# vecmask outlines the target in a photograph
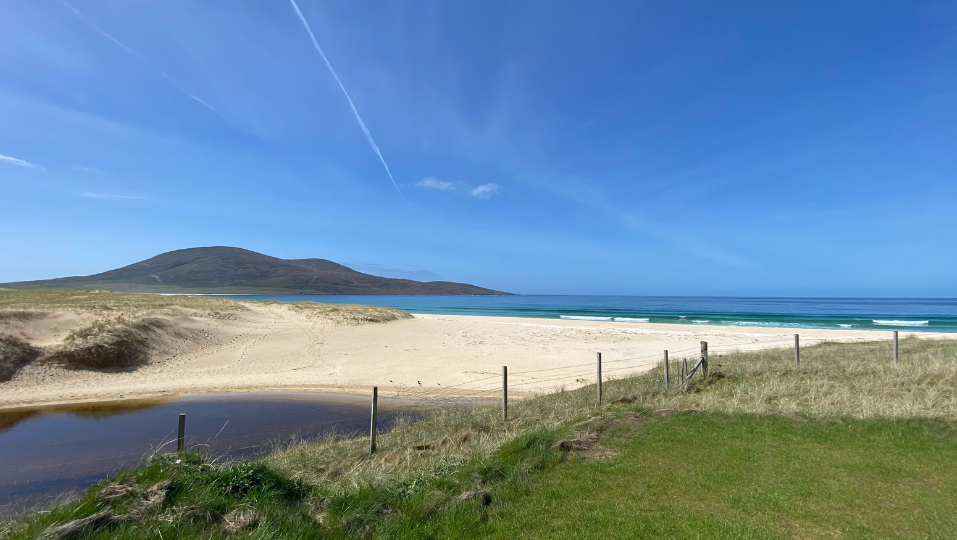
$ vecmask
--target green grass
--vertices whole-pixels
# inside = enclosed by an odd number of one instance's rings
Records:
[[[573,458],[530,482],[527,493],[496,506],[484,523],[462,535],[450,531],[445,537],[478,538],[846,538],[954,538],[957,533],[957,432],[953,424],[930,420],[843,420],[820,422],[799,421],[775,416],[680,414],[647,422],[636,432],[620,429],[606,438],[607,446],[618,455],[603,461]]]
[[[162,507],[133,521],[103,526],[77,538],[212,538],[227,536],[220,519],[192,519],[189,508],[202,507],[216,515],[254,507],[263,516],[258,527],[229,536],[237,538],[813,538],[957,538],[957,375],[957,342],[911,338],[902,342],[902,364],[892,365],[887,343],[825,344],[802,349],[802,367],[795,368],[790,350],[735,353],[712,358],[712,381],[699,381],[686,391],[663,388],[660,370],[605,383],[606,404],[594,404],[594,386],[530,398],[511,405],[508,423],[495,408],[451,409],[420,422],[406,422],[380,437],[380,452],[369,457],[366,439],[332,439],[300,445],[251,464],[216,464],[190,454],[187,466],[173,466],[165,455],[133,473],[143,485],[165,478],[173,485]],[[62,505],[48,514],[29,515],[7,525],[4,538],[30,538],[45,527],[122,503],[95,502],[96,487],[83,501]],[[601,432],[600,446],[580,454],[551,449],[554,442],[589,432]],[[654,416],[651,411],[667,407],[701,412]],[[481,496],[460,500],[464,492],[488,491],[492,503],[486,507]],[[605,420],[581,423],[598,414]]]

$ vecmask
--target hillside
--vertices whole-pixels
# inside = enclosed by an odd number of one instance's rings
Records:
[[[467,284],[441,281],[427,282],[379,277],[359,272],[326,259],[282,259],[239,248],[229,247],[202,247],[172,251],[117,269],[93,275],[0,284],[2,287],[20,289],[38,288],[81,289],[99,289],[123,292],[164,293],[353,294],[360,295],[498,295],[509,294]]]

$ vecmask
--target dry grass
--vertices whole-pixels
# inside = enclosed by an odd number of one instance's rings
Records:
[[[634,396],[650,407],[695,409],[736,413],[803,415],[814,417],[848,416],[858,418],[891,417],[930,417],[957,419],[957,341],[911,337],[900,341],[900,364],[893,364],[892,346],[889,341],[850,344],[826,343],[801,349],[801,367],[795,367],[793,349],[773,349],[711,357],[712,380],[706,384],[698,378],[688,392],[665,391],[662,384],[664,371],[659,367],[647,376],[622,381],[610,386],[612,399]]]
[[[256,304],[276,306],[313,318],[336,324],[355,324],[387,322],[412,317],[407,313],[394,309],[369,306],[318,304],[309,302],[293,303],[243,301],[216,297],[120,293],[105,291],[89,291],[32,289],[20,290],[0,289],[0,323],[23,323],[59,312],[94,315],[92,322],[71,331],[60,345],[44,351],[42,360],[54,362],[68,368],[101,369],[126,369],[146,364],[151,353],[171,337],[182,339],[185,335],[176,323],[184,318],[231,318]],[[0,380],[7,380],[23,363],[22,358],[34,359],[39,355],[25,356],[17,352],[22,348],[13,347],[15,340],[4,346]]]
[[[441,411],[420,422],[404,421],[379,439],[379,452],[369,457],[367,439],[330,439],[304,444],[273,454],[268,461],[288,473],[341,494],[364,488],[435,479],[468,462],[487,458],[508,442],[542,429],[550,430],[600,414],[613,415],[621,402],[649,409],[692,409],[738,413],[867,418],[880,417],[934,417],[957,420],[957,341],[910,338],[901,342],[901,364],[893,365],[889,343],[822,344],[802,349],[802,367],[793,366],[793,351],[785,349],[735,353],[711,358],[712,381],[705,383],[699,379],[687,390],[664,389],[661,367],[646,374],[605,382],[605,405],[596,407],[594,386],[533,397],[510,405],[510,421],[502,422],[500,409],[489,407],[460,407]]]
[[[165,320],[157,318],[144,318],[131,321],[119,318],[97,319],[90,325],[70,333],[60,348],[45,357],[45,361],[56,363],[70,369],[126,369],[142,365],[148,362],[153,343],[163,338],[162,334],[176,334],[176,330]]]
[[[40,353],[39,349],[34,347],[22,340],[8,336],[0,336],[0,383],[11,379],[15,372],[22,366],[36,359]]]
[[[226,311],[240,311],[246,309],[243,302],[224,298],[196,296],[119,293],[107,291],[88,291],[45,289],[26,289],[22,290],[0,289],[0,308],[1,312],[46,310],[53,309],[68,309],[129,315],[141,312],[172,308],[186,308],[213,312]]]
[[[283,304],[305,315],[340,324],[350,324],[381,323],[404,319],[411,319],[413,315],[397,309],[373,306],[346,304],[322,304],[311,302],[296,302]],[[267,301],[266,304],[280,304],[277,302]]]

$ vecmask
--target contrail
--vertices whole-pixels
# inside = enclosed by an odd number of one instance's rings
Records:
[[[223,116],[218,110],[197,96],[189,92],[181,83],[174,79],[154,64],[114,37],[103,30],[98,26],[88,19],[77,9],[65,0],[61,0],[61,3],[71,10],[75,16],[102,36],[108,39],[129,53],[148,65],[155,71],[174,85],[190,98],[196,101],[209,109],[218,115]]]
[[[306,30],[309,35],[314,46],[322,58],[330,72],[345,96],[355,117],[366,137],[372,149],[378,157],[385,169],[390,179],[404,200],[408,203],[394,179],[389,168],[382,155],[369,130],[361,118],[351,98],[330,62],[324,53],[319,44],[308,23],[299,8],[295,0],[290,0],[291,4]]]

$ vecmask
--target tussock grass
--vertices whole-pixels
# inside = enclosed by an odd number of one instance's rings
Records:
[[[893,365],[890,344],[878,342],[860,343],[826,343],[802,348],[802,365],[795,369],[792,350],[782,349],[734,353],[710,357],[712,379],[706,383],[697,376],[687,390],[681,390],[674,380],[669,390],[664,388],[661,366],[645,374],[605,382],[604,387],[605,407],[596,407],[594,386],[537,396],[510,405],[510,421],[502,422],[500,409],[485,407],[460,407],[441,411],[426,420],[399,422],[393,430],[379,439],[379,453],[369,457],[367,439],[329,440],[304,444],[272,455],[269,460],[273,465],[307,481],[322,484],[335,493],[442,475],[449,467],[490,456],[506,442],[538,430],[552,430],[584,419],[625,402],[648,409],[673,409],[821,417],[933,417],[957,420],[957,341],[913,338],[900,341],[901,363]]]
[[[296,302],[283,304],[293,309],[308,316],[341,324],[381,323],[405,319],[411,319],[412,315],[404,311],[386,307],[346,304],[325,304],[310,302]],[[273,301],[267,301],[266,304],[280,304]]]
[[[0,382],[10,380],[16,371],[22,366],[36,359],[41,351],[22,340],[8,336],[0,336]]]
[[[813,417],[849,416],[859,418],[890,417],[931,417],[957,419],[957,340],[910,337],[899,341],[900,363],[893,364],[892,342],[826,343],[801,348],[801,367],[795,367],[793,349],[773,349],[710,356],[711,381],[705,383],[698,377],[687,392],[663,389],[663,369],[658,367],[644,377],[631,378],[608,385],[610,398],[634,397],[648,407],[661,408],[695,409],[730,413],[791,414]],[[676,378],[676,363],[672,368],[672,377]]]
[[[142,365],[148,362],[152,342],[161,338],[163,334],[176,334],[175,329],[164,319],[150,317],[129,321],[122,317],[96,319],[92,324],[69,333],[61,347],[45,357],[45,361],[56,363],[70,369],[125,369]]]

